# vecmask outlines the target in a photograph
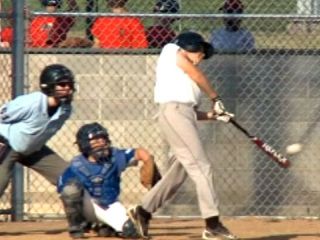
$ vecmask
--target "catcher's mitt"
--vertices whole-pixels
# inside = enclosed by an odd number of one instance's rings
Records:
[[[152,159],[151,161],[145,162],[143,164],[140,169],[140,181],[143,186],[149,190],[162,178],[161,174],[156,164]]]

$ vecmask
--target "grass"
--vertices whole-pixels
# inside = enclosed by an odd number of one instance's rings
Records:
[[[282,33],[276,33],[266,34],[263,32],[255,32],[254,34],[256,42],[256,48],[259,49],[264,49],[268,48],[273,49],[319,49],[320,47],[320,38],[319,31],[316,32],[318,33],[311,36],[306,32],[305,34],[301,34],[299,35],[291,33],[286,32]]]
[[[254,19],[245,19],[243,25],[247,27],[254,35],[256,39],[256,44],[257,48],[290,48],[311,49],[320,47],[319,27],[315,25],[308,29],[307,25],[303,24],[295,26],[288,20]],[[245,7],[245,13],[256,13],[277,14],[296,13],[296,8],[297,0],[242,0]],[[181,13],[219,13],[219,10],[224,0],[215,1],[209,0],[179,0],[181,8]],[[221,26],[221,20],[213,19],[189,19],[185,18],[177,22],[174,29],[179,32],[185,29],[193,29],[203,33],[208,37],[212,30]],[[129,0],[127,5],[130,12],[151,13],[155,0]],[[79,20],[77,24],[70,33],[73,36],[84,36],[85,28],[85,24],[84,19]],[[31,10],[41,10],[40,0],[25,0]],[[106,12],[110,11],[106,6],[106,0],[93,0],[97,3],[99,12]],[[86,0],[77,0],[80,7],[80,11],[85,11]],[[11,7],[11,0],[4,0],[2,3],[4,9]],[[154,21],[150,18],[143,20],[146,26],[150,25]],[[64,1],[65,5],[67,0]]]
[[[245,7],[245,13],[280,13],[282,14],[287,13],[296,13],[296,8],[297,0],[242,0]],[[223,4],[224,0],[215,0],[217,1],[209,0],[176,0],[180,2],[181,9],[181,13],[218,13],[220,8]],[[152,12],[153,7],[155,0],[129,0],[127,4],[128,9],[133,12]],[[25,0],[25,3],[32,9],[38,10],[42,8],[39,0]],[[100,11],[108,11],[106,4],[106,0],[94,0],[97,4]],[[85,10],[87,0],[76,0],[79,6],[81,11]],[[10,8],[12,4],[12,0],[2,0],[2,6],[6,9]],[[67,0],[63,0],[65,6]]]

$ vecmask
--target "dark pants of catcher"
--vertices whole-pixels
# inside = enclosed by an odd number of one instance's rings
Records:
[[[5,190],[9,183],[10,179],[12,176],[14,164],[17,162],[25,166],[34,170],[47,179],[51,183],[56,186],[58,178],[69,164],[69,163],[65,161],[47,146],[42,147],[40,150],[29,155],[23,155],[15,151],[8,146],[8,148],[5,153],[0,160],[0,197],[2,196]]]

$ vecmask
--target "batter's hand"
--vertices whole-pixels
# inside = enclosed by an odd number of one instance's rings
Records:
[[[227,123],[228,123],[233,116],[230,115],[234,115],[229,113],[227,114],[216,115],[215,118],[216,120],[221,121]]]
[[[214,114],[218,116],[216,119],[219,120],[218,117],[224,117],[222,116],[227,117],[225,116],[229,117],[229,121],[228,119],[229,122],[230,118],[233,118],[234,116],[234,114],[226,111],[224,105],[219,97],[212,99],[213,103],[213,110]],[[225,118],[220,118],[223,119]]]

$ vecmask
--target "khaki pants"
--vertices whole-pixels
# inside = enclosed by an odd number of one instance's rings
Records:
[[[185,180],[188,175],[195,184],[200,211],[203,218],[207,218],[219,215],[218,204],[218,200],[214,189],[213,182],[212,167],[202,145],[196,123],[196,118],[194,110],[191,104],[177,103],[168,103],[160,105],[159,120],[160,127],[168,143],[175,158],[171,159],[173,162],[168,169],[160,182],[146,194],[142,202],[142,207],[152,213],[162,206],[166,201],[170,199]]]

